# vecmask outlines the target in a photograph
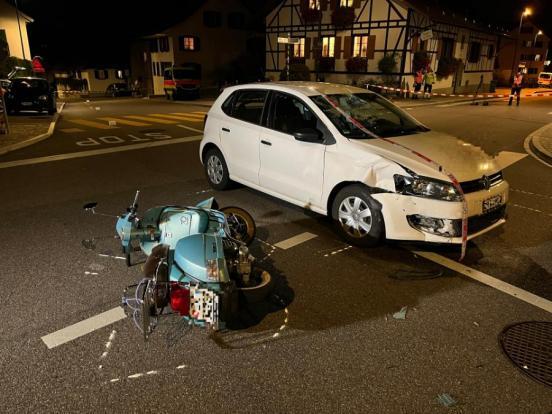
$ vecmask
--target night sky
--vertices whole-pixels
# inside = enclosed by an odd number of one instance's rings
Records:
[[[178,16],[185,16],[188,6],[200,0],[155,0],[145,7],[144,2],[124,0],[96,0],[92,2],[84,2],[72,0],[18,0],[20,8],[36,20],[28,27],[33,54],[41,55],[49,67],[56,66],[124,64],[128,61],[128,45],[135,38],[162,28],[178,20]],[[467,1],[455,0],[427,0],[428,4],[437,9],[444,8],[480,21],[501,24],[510,27],[518,27],[520,13],[526,5],[533,9],[533,21],[552,37],[552,0],[471,0]],[[262,22],[263,15],[275,4],[279,4],[278,0],[243,0],[259,17],[255,21]]]

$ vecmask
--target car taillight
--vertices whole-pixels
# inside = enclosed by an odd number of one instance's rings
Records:
[[[173,311],[178,312],[182,316],[189,316],[190,304],[190,290],[186,288],[181,284],[176,282],[171,282],[170,287],[171,287],[170,294],[170,305]]]

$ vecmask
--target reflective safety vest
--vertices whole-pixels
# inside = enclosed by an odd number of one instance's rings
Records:
[[[520,87],[522,85],[523,77],[522,75],[516,75],[514,78],[513,86]]]

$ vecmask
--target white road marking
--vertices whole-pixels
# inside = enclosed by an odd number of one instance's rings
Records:
[[[126,315],[122,307],[117,307],[62,329],[50,334],[46,335],[41,338],[48,348],[50,349],[66,343],[104,327],[126,318]]]
[[[546,114],[551,115],[552,115],[552,112],[550,112]]]
[[[513,203],[510,203],[511,206],[527,210],[537,213],[538,213],[550,216],[552,217],[552,214],[544,212],[544,211],[521,205]]]
[[[298,245],[314,238],[318,236],[317,235],[307,232],[305,232],[288,239],[287,239],[275,244],[276,247],[285,250],[289,249]]]
[[[523,159],[529,155],[525,153],[521,153],[506,151],[500,151],[494,160],[500,165],[501,169],[504,169]]]
[[[203,133],[204,131],[199,129],[193,128],[182,124],[178,124],[175,126],[194,132]]]
[[[459,273],[505,293],[546,311],[552,314],[552,302],[548,300],[509,284],[477,270],[466,266],[460,263],[432,252],[427,252],[413,251],[413,253],[446,267]]]
[[[106,257],[122,260],[126,260],[126,258],[121,256],[115,256],[107,254],[99,254],[100,257]]]
[[[518,189],[512,188],[510,188],[510,191],[516,192],[520,193],[534,196],[539,197],[545,198],[552,199],[552,195],[548,195],[536,193]]]
[[[50,162],[101,155],[119,152],[129,151],[162,146],[197,141],[201,140],[203,136],[198,135],[188,137],[169,139],[161,141],[153,141],[145,143],[129,145],[118,147],[100,149],[64,154],[55,155],[21,160],[11,161],[0,163],[0,169]]]

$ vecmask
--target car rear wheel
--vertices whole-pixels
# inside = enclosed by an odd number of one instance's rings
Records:
[[[227,165],[221,152],[217,148],[208,149],[204,159],[204,166],[207,178],[211,187],[217,190],[224,190],[230,187],[231,183]]]
[[[348,243],[361,247],[372,247],[378,245],[384,237],[385,231],[385,227],[380,205],[371,196],[367,187],[360,185],[352,185],[341,189],[333,201],[332,208],[332,217],[338,232]]]

